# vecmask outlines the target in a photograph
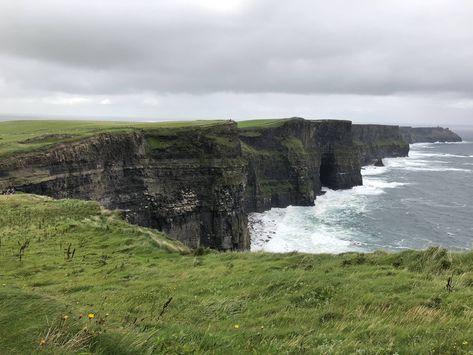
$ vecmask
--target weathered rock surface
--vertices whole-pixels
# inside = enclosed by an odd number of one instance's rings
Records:
[[[424,143],[447,142],[460,142],[462,141],[461,137],[452,131],[448,128],[436,127],[401,127],[401,133],[404,140],[410,144],[415,143]]]
[[[383,161],[380,157],[374,164],[374,166],[379,167],[383,167],[385,166]]]
[[[409,144],[403,137],[399,126],[381,125],[367,125],[355,124],[352,128],[354,144],[356,145],[359,152],[361,165],[373,164],[380,159],[390,157],[403,157],[408,156],[409,150]]]
[[[230,121],[213,125],[160,128],[135,129],[126,133],[102,133],[76,141],[56,145],[47,149],[0,159],[0,190],[13,186],[20,191],[62,198],[92,199],[98,201],[108,209],[121,209],[130,222],[158,229],[194,248],[200,246],[223,250],[234,249],[247,250],[250,244],[247,227],[247,213],[292,205],[313,205],[323,185],[333,189],[343,189],[362,184],[360,165],[372,163],[381,158],[407,155],[410,146],[403,140],[398,126],[352,125],[350,121],[320,120],[316,121],[294,118],[280,121],[270,126],[257,126],[238,129],[236,123]],[[32,137],[32,142],[53,136]]]
[[[128,134],[102,134],[73,143],[57,146],[46,151],[26,154],[0,161],[0,186],[14,186],[21,191],[61,198],[94,199],[106,207],[125,211],[126,218],[133,223],[158,229],[192,247],[204,246],[219,249],[246,249],[250,246],[247,231],[247,216],[244,212],[244,193],[246,181],[246,164],[242,159],[236,124],[230,123],[207,128],[169,129],[138,131]]]
[[[241,130],[240,137],[242,144],[243,155],[248,164],[248,183],[246,191],[246,212],[262,211],[275,207],[286,207],[290,205],[313,205],[316,197],[319,193],[323,185],[333,189],[343,189],[362,184],[359,159],[352,143],[351,122],[330,120],[311,121],[300,118],[295,118],[284,121],[279,127],[258,127]]]

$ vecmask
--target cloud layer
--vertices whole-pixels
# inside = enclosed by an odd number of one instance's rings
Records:
[[[65,3],[54,0],[17,0],[0,3],[0,113],[49,115],[110,116],[137,118],[170,118],[227,117],[242,118],[302,115],[309,117],[333,117],[366,121],[412,123],[469,123],[473,112],[473,29],[473,3],[468,0],[356,0],[295,0],[288,2],[264,0],[101,0],[69,0]]]

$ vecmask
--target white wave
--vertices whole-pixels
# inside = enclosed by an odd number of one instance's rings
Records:
[[[372,204],[371,199],[378,195],[384,194],[386,189],[397,188],[407,184],[399,182],[389,182],[375,174],[364,178],[364,185],[355,187],[350,190],[332,190],[324,189],[325,194],[318,197],[313,207],[301,207],[291,206],[284,209],[278,207],[262,213],[252,213],[249,217],[251,244],[251,251],[285,252],[296,251],[310,253],[340,253],[350,251],[361,251],[366,250],[364,244],[359,242],[359,232],[353,226],[353,221],[358,219],[367,212]],[[384,170],[380,167],[370,170]]]
[[[434,143],[414,143],[410,144],[411,149],[413,149],[419,147],[432,148],[434,148]]]
[[[403,168],[403,169],[407,171],[411,171],[422,172],[420,171],[429,172],[465,172],[470,173],[473,171],[469,169],[458,168],[440,167],[437,166],[425,167],[407,166]]]
[[[444,166],[449,162],[442,161],[419,159],[418,160],[419,156],[412,155],[407,158],[388,158],[384,160],[384,164],[389,168],[393,169],[397,169],[409,171],[441,172],[453,171],[460,172],[467,172],[471,173],[472,171],[468,169],[459,168]]]
[[[389,182],[381,179],[377,179],[365,178],[364,181],[364,186],[367,187],[381,190],[384,194],[384,189],[388,189],[397,188],[403,186],[409,185],[409,183],[393,182]]]
[[[407,158],[388,158],[384,160],[384,163],[386,167],[393,169],[403,169],[407,167],[425,167],[430,165],[431,161],[427,160],[417,159],[411,158],[413,157],[409,157]]]
[[[433,144],[440,145],[438,144],[443,145],[441,144],[450,145],[456,145],[469,144],[473,143],[472,141],[463,141],[459,142],[437,142]]]
[[[366,166],[361,169],[361,172],[363,176],[369,176],[380,175],[386,173],[388,170],[388,168],[384,166],[385,167],[377,167],[372,165],[370,166]]]
[[[420,151],[418,151],[412,150],[409,155],[413,158],[416,157],[442,157],[442,158],[446,157],[465,158],[469,158],[473,156],[462,155],[445,153],[427,153]]]
[[[350,251],[362,251],[360,243],[353,242],[354,234],[350,229],[345,228],[339,223],[340,213],[351,202],[351,209],[356,209],[358,205],[356,201],[343,191],[339,194],[334,191],[328,191],[326,195],[322,196],[316,201],[316,205],[312,207],[299,207],[291,206],[285,209],[276,208],[263,213],[252,213],[249,217],[250,225],[251,251],[284,252],[298,251],[309,253],[340,253]],[[331,198],[324,198],[328,193]],[[350,207],[344,212],[349,212]]]
[[[262,230],[256,233],[265,238],[262,242],[253,236],[251,250],[256,251],[279,252],[286,252],[297,251],[309,253],[340,253],[349,251],[358,250],[358,246],[350,241],[342,238],[350,238],[350,233],[345,233],[339,228],[330,227],[324,224],[316,225],[309,230],[295,222],[299,219],[294,214],[289,212],[283,217],[283,221],[275,226],[274,233],[270,234],[263,232],[269,226],[264,223],[260,225]],[[290,219],[295,218],[295,221]]]

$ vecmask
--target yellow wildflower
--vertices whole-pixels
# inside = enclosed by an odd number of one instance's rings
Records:
[[[43,339],[41,339],[39,345],[42,346],[46,345],[46,341],[43,337]]]
[[[69,315],[64,315],[63,317],[63,321],[64,319],[65,321],[69,319]]]
[[[468,341],[465,340],[465,342],[464,340],[462,344],[464,345],[468,345]]]
[[[240,325],[239,324],[235,324],[234,327],[235,329],[239,329],[240,327]]]
[[[89,321],[90,320],[94,318],[95,318],[95,314],[93,313],[89,313],[88,316]]]

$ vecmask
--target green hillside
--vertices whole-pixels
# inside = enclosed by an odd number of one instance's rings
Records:
[[[472,307],[473,291],[473,253],[451,254],[436,248],[418,252],[328,255],[249,253],[220,253],[201,250],[192,251],[156,232],[127,224],[118,213],[103,210],[97,203],[72,200],[58,201],[31,195],[0,196],[0,354],[63,353],[94,353],[99,354],[204,353],[230,354],[245,353],[283,353],[438,354],[471,353],[473,349]],[[453,289],[446,290],[447,279],[453,276]]]

